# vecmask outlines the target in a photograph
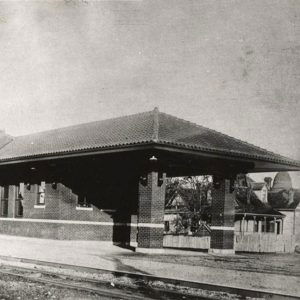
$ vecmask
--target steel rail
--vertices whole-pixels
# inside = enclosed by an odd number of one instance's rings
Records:
[[[96,268],[81,266],[66,264],[43,261],[24,258],[9,257],[5,256],[0,256],[0,259],[19,262],[24,263],[30,263],[36,265],[48,267],[52,267],[60,269],[73,270],[89,273],[100,274],[111,274],[117,277],[126,277],[132,279],[139,280],[143,280],[147,282],[160,281],[168,284],[172,284],[176,286],[186,287],[204,290],[208,291],[219,292],[227,293],[237,295],[244,297],[248,297],[268,299],[277,300],[291,300],[295,299],[299,300],[300,298],[299,296],[292,295],[288,295],[267,291],[251,289],[239,288],[227,286],[206,283],[202,283],[194,281],[189,281],[178,279],[162,277],[138,273],[111,270]],[[37,269],[33,269],[27,268],[33,271],[39,271],[40,273],[44,272],[43,270]],[[24,268],[22,267],[9,266],[15,268]],[[78,277],[74,276],[64,275],[71,277]],[[52,272],[46,271],[45,272],[50,273]],[[100,283],[100,279],[98,282]],[[56,274],[60,273],[53,273]]]
[[[99,294],[99,295],[108,297],[112,298],[128,300],[153,300],[153,298],[149,298],[145,296],[139,296],[122,292],[123,293],[113,290],[106,289],[95,287],[88,287],[80,283],[80,285],[63,282],[63,280],[59,281],[42,278],[36,278],[29,275],[16,273],[17,272],[5,271],[0,269],[0,273],[3,274],[23,278],[32,281],[61,287],[76,290]],[[31,270],[40,273],[44,273],[43,271],[35,270]],[[71,280],[73,276],[68,276]],[[18,267],[14,268],[18,270]],[[57,272],[56,275],[60,275]],[[79,280],[79,277],[75,278]],[[88,280],[85,281],[89,282]],[[92,282],[95,283],[95,281]]]
[[[172,291],[159,288],[135,287],[129,284],[119,284],[117,283],[113,286],[120,291],[112,290],[109,281],[104,280],[84,277],[76,275],[64,274],[56,272],[38,269],[29,268],[17,266],[3,265],[0,266],[10,270],[12,269],[16,271],[26,272],[30,272],[30,275],[17,273],[5,270],[0,268],[0,273],[7,275],[14,276],[37,282],[58,286],[60,287],[96,293],[102,296],[126,300],[142,300],[165,299],[184,299],[188,296],[189,299],[201,300],[202,299],[216,300],[220,299],[213,296],[200,296],[176,291]],[[59,281],[42,278],[38,278],[30,276],[35,273],[45,275],[58,277]],[[91,287],[83,285],[83,282],[87,284],[106,285],[108,288]],[[75,284],[65,282],[69,280],[72,281],[76,280],[79,283]],[[144,294],[150,294],[151,298]],[[139,296],[135,293],[141,294]]]

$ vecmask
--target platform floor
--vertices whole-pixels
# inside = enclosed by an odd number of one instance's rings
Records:
[[[64,241],[0,235],[0,256],[7,256],[45,261],[112,270],[138,273],[184,280],[242,288],[259,290],[295,296],[300,296],[300,255],[277,255],[273,256],[267,255],[239,255],[223,257],[205,253],[183,252],[170,252],[166,254],[153,254],[149,255],[137,253],[106,242],[94,241]]]

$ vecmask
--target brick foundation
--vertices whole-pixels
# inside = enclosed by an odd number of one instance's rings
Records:
[[[234,253],[234,221],[235,205],[234,194],[230,190],[230,179],[220,179],[218,187],[213,188],[212,195],[212,216],[211,233],[210,252],[221,253]]]
[[[139,223],[138,234],[138,247],[143,248],[162,248],[163,246],[163,235],[164,229],[162,228],[152,228],[142,227]]]
[[[53,220],[50,222],[46,222],[50,220],[31,220],[21,219],[15,220],[2,218],[0,221],[0,234],[6,234],[11,235],[31,237],[52,239],[65,240],[91,240],[108,241],[118,243],[136,243],[136,237],[137,229],[136,224],[120,225],[122,224],[114,225],[109,225],[95,224],[98,222],[93,222],[93,224],[83,223],[69,223],[62,221],[60,223]],[[126,237],[130,234],[130,239],[123,240],[122,237]]]
[[[212,230],[211,235],[211,243],[210,248],[215,249],[234,249],[234,231],[232,230]]]

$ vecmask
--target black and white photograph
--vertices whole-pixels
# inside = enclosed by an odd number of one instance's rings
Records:
[[[223,300],[286,300],[300,299],[300,0],[0,0],[0,300],[114,300],[194,300],[198,299]]]

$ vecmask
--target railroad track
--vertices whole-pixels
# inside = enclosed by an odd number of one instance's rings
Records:
[[[50,285],[57,286],[64,288],[79,290],[97,294],[100,296],[118,299],[132,299],[136,300],[149,299],[154,299],[152,298],[143,297],[134,295],[134,294],[123,291],[124,292],[108,290],[108,288],[104,288],[94,287],[89,284],[89,286],[81,281],[75,282],[71,280],[73,282],[66,282],[66,279],[59,279],[59,275],[55,280],[53,274],[51,279],[44,278],[48,276],[43,273],[40,278],[36,278],[30,275],[33,274],[21,274],[16,270],[12,271],[4,270],[0,270],[0,273],[3,274],[18,277],[32,281]]]
[[[144,287],[134,288],[132,286],[126,285],[113,284],[113,286],[109,282],[102,280],[87,278],[81,276],[71,275],[65,275],[55,272],[23,267],[9,266],[0,265],[0,274],[2,274],[17,277],[31,281],[69,289],[84,291],[91,293],[97,294],[101,297],[108,297],[109,299],[138,300],[145,300],[162,299],[166,300],[187,299],[187,295],[174,291],[168,291],[161,289],[150,289],[145,286]],[[188,299],[218,299],[214,297],[204,297],[188,295]]]
[[[60,274],[53,272],[37,270],[34,270],[30,268],[16,267],[5,267],[0,269],[0,274],[18,277],[24,279],[40,283],[74,290],[78,290],[96,294],[100,297],[106,297],[110,299],[139,300],[168,299],[186,299],[186,296],[180,293],[164,291],[162,290],[139,290],[132,288],[121,286],[111,286],[105,282],[97,280],[89,279],[77,276],[63,276]],[[190,299],[206,299],[208,298],[196,297],[192,296]]]
[[[23,278],[33,281],[62,287],[70,289],[85,291],[116,299],[148,300],[149,299],[220,299],[219,295],[228,296],[232,295],[236,299],[254,298],[279,300],[292,299],[300,299],[300,297],[256,290],[252,290],[216,285],[159,277],[129,272],[115,271],[64,264],[27,259],[0,256],[0,259],[43,267],[51,267],[58,271],[50,271],[39,268],[25,267],[6,265],[2,264],[0,268],[0,273]],[[116,278],[127,278],[133,281],[137,285],[127,284],[114,284],[105,280],[97,279],[93,279],[86,276],[66,275],[61,272],[63,270],[68,270],[99,275],[107,274],[112,275]],[[176,287],[212,292],[205,295],[194,295],[176,290]],[[173,286],[175,290],[168,290],[155,287],[148,283],[161,282],[165,284]]]

